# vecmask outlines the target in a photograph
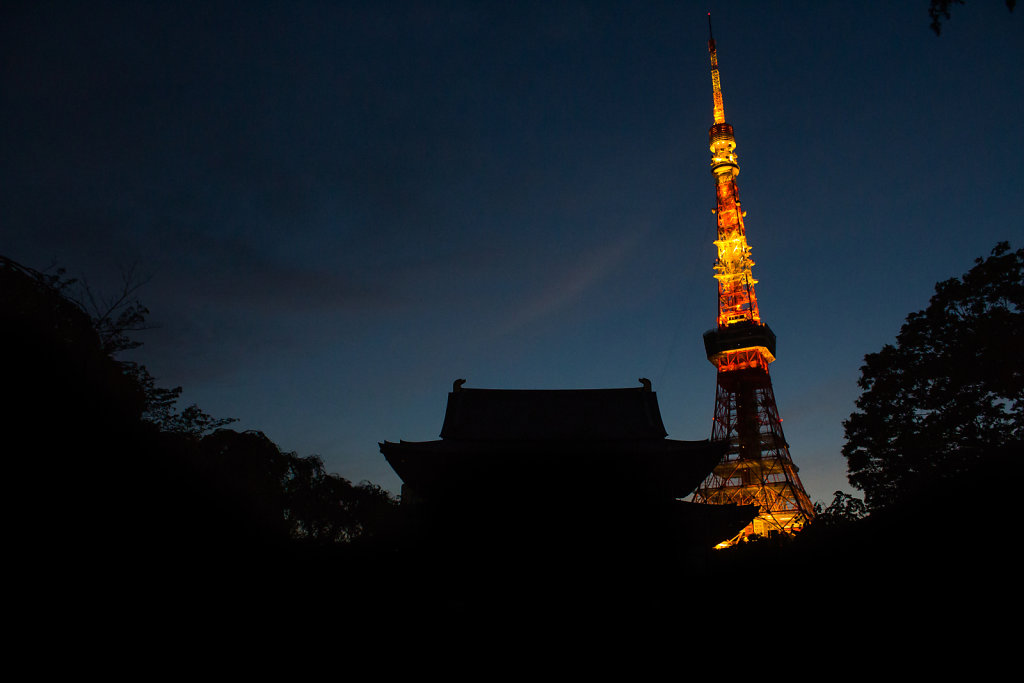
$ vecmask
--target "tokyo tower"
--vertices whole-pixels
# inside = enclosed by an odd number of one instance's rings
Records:
[[[769,326],[761,321],[754,285],[750,254],[736,180],[739,170],[733,127],[725,121],[715,42],[711,30],[709,13],[709,47],[713,88],[714,122],[709,131],[711,166],[717,193],[717,259],[714,267],[718,284],[718,326],[702,335],[708,359],[718,370],[712,440],[729,442],[727,453],[695,493],[693,501],[714,504],[758,504],[759,515],[741,533],[719,546],[729,546],[754,535],[765,537],[798,531],[814,516],[813,508],[800,480],[783,433],[768,367],[775,360],[776,338]]]

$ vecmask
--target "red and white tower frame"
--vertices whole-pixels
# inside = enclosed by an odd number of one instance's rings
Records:
[[[714,121],[709,132],[712,171],[717,191],[717,257],[714,276],[718,282],[718,326],[703,335],[708,360],[717,367],[717,385],[712,440],[729,442],[729,448],[718,465],[694,494],[694,501],[715,504],[758,504],[760,515],[737,536],[721,545],[727,546],[749,537],[798,532],[815,514],[790,455],[777,408],[768,367],[775,360],[776,336],[760,317],[750,255],[736,179],[739,171],[733,127],[725,121],[715,42],[709,31],[709,47],[713,87]]]

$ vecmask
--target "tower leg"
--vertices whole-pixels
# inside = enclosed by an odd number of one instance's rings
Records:
[[[795,533],[813,518],[813,508],[800,480],[784,437],[770,378],[766,368],[750,368],[718,373],[712,440],[729,442],[726,454],[694,495],[694,501],[716,504],[757,504],[760,511],[758,517],[735,538],[723,545],[730,545],[747,537],[758,536],[767,537],[782,533]]]

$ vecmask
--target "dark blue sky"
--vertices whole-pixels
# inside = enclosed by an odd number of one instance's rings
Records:
[[[452,379],[465,377],[473,388],[578,388],[635,386],[640,376],[652,378],[671,438],[697,439],[709,436],[715,379],[700,337],[715,321],[713,182],[708,170],[707,129],[712,119],[705,5],[675,2],[208,3],[5,3],[0,28],[0,252],[37,269],[55,262],[104,292],[113,289],[119,264],[133,264],[152,279],[140,293],[157,325],[136,354],[166,386],[185,385],[184,400],[264,432],[284,449],[321,454],[332,471],[397,489],[399,482],[377,451],[377,441],[436,439]],[[900,3],[712,2],[728,121],[735,126],[742,172],[739,178],[763,317],[779,336],[774,386],[791,451],[813,500],[846,485],[841,421],[852,411],[862,356],[892,341],[907,312],[925,307],[935,282],[964,272],[1000,239],[1022,244],[1024,22],[997,1],[956,6],[939,39],[928,28],[927,1]]]

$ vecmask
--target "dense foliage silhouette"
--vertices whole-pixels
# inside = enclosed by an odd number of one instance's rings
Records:
[[[941,34],[943,21],[948,21],[951,17],[950,9],[954,5],[963,5],[965,0],[930,0],[929,10],[928,10],[931,21],[930,26],[937,36]],[[1016,0],[1005,0],[1005,4],[1008,10],[1012,12],[1016,4]]]
[[[848,524],[865,518],[868,514],[867,506],[862,500],[842,491],[836,490],[833,495],[833,499],[827,507],[820,502],[814,503],[815,516],[814,525],[832,527]]]
[[[976,265],[962,277],[939,282],[927,309],[909,315],[894,344],[866,356],[859,384],[864,391],[856,403],[857,409],[844,424],[846,443],[843,448],[851,484],[864,491],[867,505],[873,509],[884,508],[941,480],[958,480],[968,471],[985,465],[986,458],[1021,444],[1024,439],[1024,360],[1019,351],[1019,340],[1024,337],[1024,249],[1012,251],[1006,242],[998,244],[987,259],[976,259]]]

